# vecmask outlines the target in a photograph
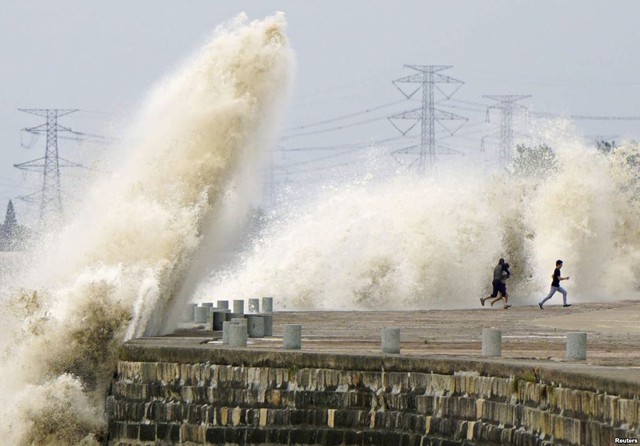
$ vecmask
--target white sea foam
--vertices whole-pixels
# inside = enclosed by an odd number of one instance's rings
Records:
[[[128,337],[159,334],[172,317],[172,310],[180,305],[178,292],[205,236],[216,239],[222,222],[216,215],[230,215],[223,223],[231,227],[243,217],[256,186],[249,178],[255,179],[273,132],[282,100],[287,96],[293,57],[284,33],[285,21],[281,13],[261,21],[248,22],[244,15],[217,29],[211,41],[152,90],[129,134],[125,160],[112,167],[113,174],[95,181],[82,206],[78,207],[60,233],[47,234],[31,269],[19,283],[27,289],[13,291],[6,304],[2,349],[0,418],[6,421],[0,424],[0,443],[10,445],[32,444],[45,445],[93,444],[104,436],[103,401],[106,384],[114,370],[117,346]]]
[[[379,180],[374,173],[359,181],[340,184],[336,180],[314,200],[270,221],[231,267],[219,270],[216,253],[229,246],[259,189],[259,168],[291,76],[292,55],[284,35],[284,17],[279,15],[249,24],[243,16],[217,30],[212,41],[154,89],[131,129],[122,163],[112,165],[113,176],[98,179],[61,233],[49,234],[30,270],[3,287],[9,291],[0,320],[4,330],[1,345],[0,419],[0,443],[9,445],[34,444],[53,445],[96,444],[104,434],[103,393],[114,366],[116,347],[126,338],[170,330],[182,304],[188,299],[242,298],[275,295],[276,305],[299,309],[440,308],[477,306],[477,298],[486,290],[497,257],[506,256],[514,274],[509,286],[514,304],[531,304],[546,291],[555,259],[564,258],[571,300],[605,299],[636,291],[640,277],[639,184],[639,145],[630,143],[607,157],[585,146],[562,120],[538,129],[539,140],[555,149],[558,171],[527,177],[462,165],[422,179],[408,174]]]
[[[582,142],[562,120],[547,124],[539,129],[539,143],[549,144],[556,152],[557,172],[543,170],[534,176],[510,175],[499,169],[489,173],[476,166],[458,165],[425,178],[407,175],[392,180],[361,182],[333,189],[309,205],[271,223],[248,251],[241,253],[239,264],[221,271],[214,271],[198,290],[198,295],[243,298],[265,295],[276,296],[277,302],[291,309],[364,309],[447,308],[476,306],[479,298],[490,286],[493,267],[499,257],[506,257],[514,274],[509,285],[512,301],[517,305],[533,304],[547,292],[556,258],[565,260],[564,274],[572,276],[566,284],[572,301],[604,300],[630,296],[637,291],[640,275],[640,233],[635,229],[640,210],[637,199],[639,174],[632,158],[640,152],[637,144],[631,143],[606,156]]]

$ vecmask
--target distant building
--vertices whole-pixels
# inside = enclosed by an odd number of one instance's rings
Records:
[[[30,230],[24,226],[18,224],[13,204],[11,199],[8,204],[4,223],[0,227],[0,251],[16,251],[25,249],[27,243],[30,236]]]

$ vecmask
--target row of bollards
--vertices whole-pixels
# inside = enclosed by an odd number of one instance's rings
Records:
[[[215,312],[228,312],[237,315],[245,315],[244,307],[245,305],[245,300],[233,300],[232,305],[232,310],[229,309],[229,300],[218,300],[215,306],[213,302],[204,302],[200,304],[194,303],[188,304],[182,318],[185,322],[206,323],[210,321],[211,314]],[[260,299],[248,299],[248,313],[253,314],[260,314]],[[271,313],[273,310],[273,297],[262,297],[262,303],[263,313]]]
[[[581,332],[571,332],[566,334],[566,351],[565,358],[569,360],[586,360],[587,333]],[[484,328],[482,334],[482,355],[498,357],[501,356],[501,331],[494,328]],[[384,328],[382,332],[382,353],[400,354],[400,328]]]
[[[222,342],[234,347],[242,347],[247,345],[247,338],[256,338],[268,336],[272,336],[273,318],[273,297],[262,297],[263,313],[260,313],[260,299],[249,299],[249,314],[244,314],[244,300],[233,300],[231,310],[228,300],[218,300],[215,307],[212,302],[206,302],[199,304],[189,304],[185,310],[183,320],[207,325],[214,331],[223,331]]]
[[[223,328],[223,344],[233,347],[246,347],[248,342],[248,337],[258,337],[251,334],[251,329],[252,319],[239,318],[235,318],[230,321],[225,321]],[[302,344],[301,339],[301,325],[297,324],[285,324],[283,328],[283,341],[282,345],[283,349],[301,349]]]
[[[570,332],[566,334],[566,345],[565,358],[568,360],[586,360],[587,333],[583,332]],[[485,356],[497,357],[501,356],[501,349],[502,337],[500,329],[490,328],[484,328],[482,334],[482,355]]]
[[[252,317],[247,319],[243,318],[235,318],[230,321],[225,321],[223,331],[223,344],[227,344],[232,347],[247,347],[247,335],[251,338],[251,329]],[[282,348],[288,350],[298,350],[302,348],[302,325],[298,324],[284,324],[283,329]],[[400,329],[396,328],[384,328],[382,336],[382,352],[394,354],[400,353]]]
[[[211,301],[200,304],[189,304],[185,314],[185,319],[198,323],[209,323],[213,331],[223,330],[222,343],[234,347],[247,347],[248,338],[258,338],[273,335],[273,297],[264,297],[261,299],[248,299],[248,314],[244,314],[244,300],[233,300],[233,310],[229,310],[229,300],[218,300],[215,307]],[[571,332],[566,334],[566,346],[565,359],[570,360],[586,360],[587,334],[583,332]],[[500,357],[502,353],[502,335],[500,330],[495,328],[484,328],[482,332],[482,355],[489,357]],[[400,328],[383,328],[381,336],[381,349],[384,354],[400,354]],[[284,324],[283,329],[282,349],[302,349],[302,344],[301,334],[302,326],[298,324]],[[262,314],[260,310],[260,303],[262,303]]]
[[[244,317],[244,300],[233,300],[233,311],[229,309],[229,301],[225,300],[218,300],[215,307],[212,302],[205,302],[199,305],[194,303],[187,306],[183,316],[183,321],[205,324],[210,324],[212,330],[222,330],[222,323],[226,320],[230,320],[235,317]],[[250,304],[251,314],[258,314],[264,317],[264,313],[270,315],[273,307],[273,297],[263,297],[262,302],[264,310],[263,314],[259,314],[259,299],[250,299],[254,301]],[[268,330],[269,325],[267,321],[266,325]]]

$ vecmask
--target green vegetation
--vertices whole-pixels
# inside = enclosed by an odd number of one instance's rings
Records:
[[[597,142],[596,140],[596,149],[602,153],[606,155],[610,154],[617,147],[615,141],[598,140]]]

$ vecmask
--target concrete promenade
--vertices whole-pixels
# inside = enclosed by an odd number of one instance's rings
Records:
[[[274,312],[274,337],[250,339],[247,348],[222,346],[219,333],[191,323],[170,336],[134,339],[122,345],[116,377],[107,404],[112,445],[183,444],[404,444],[482,444],[543,445],[553,444],[606,446],[616,439],[638,441],[640,372],[639,341],[640,301],[602,304],[580,304],[570,307],[519,307],[508,310],[483,308],[465,310],[388,312]],[[577,330],[588,333],[587,360],[565,361],[565,333]],[[502,358],[481,356],[481,332],[488,327],[497,327],[503,334]],[[381,353],[381,333],[384,327],[401,328],[401,354]],[[302,324],[302,350],[282,349],[283,324]]]
[[[300,312],[290,311],[274,313],[273,337],[250,339],[246,349],[236,349],[240,363],[245,361],[242,351],[263,353],[264,358],[277,359],[282,351],[283,324],[302,324],[302,349],[297,352],[311,355],[317,362],[322,355],[348,357],[360,361],[370,356],[381,358],[381,332],[384,327],[399,327],[401,331],[401,355],[387,355],[389,357],[423,359],[432,363],[437,361],[470,363],[489,365],[493,374],[503,366],[503,374],[508,375],[509,371],[538,369],[548,371],[547,379],[553,381],[555,377],[573,382],[575,378],[567,378],[566,373],[577,378],[576,372],[588,380],[595,377],[600,384],[606,381],[622,383],[627,390],[640,388],[640,301],[622,301],[613,303],[577,304],[569,308],[550,305],[541,310],[536,306],[507,309],[485,307],[463,310],[381,311],[318,311]],[[178,329],[172,336],[138,339],[126,342],[124,355],[134,357],[142,351],[148,352],[150,361],[164,361],[165,352],[206,356],[217,351],[225,358],[235,357],[228,347],[222,345],[221,333],[204,329],[203,325],[192,324]],[[565,361],[565,335],[571,331],[587,331],[587,359],[583,361]],[[484,358],[481,353],[482,328],[493,327],[502,330],[502,358]],[[286,353],[287,361],[305,361],[298,355],[292,356]],[[601,386],[593,381],[585,386],[596,389]]]
[[[483,328],[494,327],[502,330],[502,358],[531,359],[564,362],[566,332],[579,331],[588,332],[586,364],[640,369],[640,301],[621,301],[612,303],[598,303],[576,304],[569,308],[550,304],[542,311],[537,306],[517,307],[509,309],[482,307],[460,310],[370,311],[287,311],[274,313],[273,337],[249,340],[249,348],[281,348],[283,324],[302,324],[303,351],[363,354],[380,352],[381,332],[384,327],[396,327],[401,329],[401,354],[413,356],[430,355],[481,356],[481,336]],[[204,330],[202,325],[192,324],[177,330],[173,337],[208,339],[215,345],[222,333]]]

